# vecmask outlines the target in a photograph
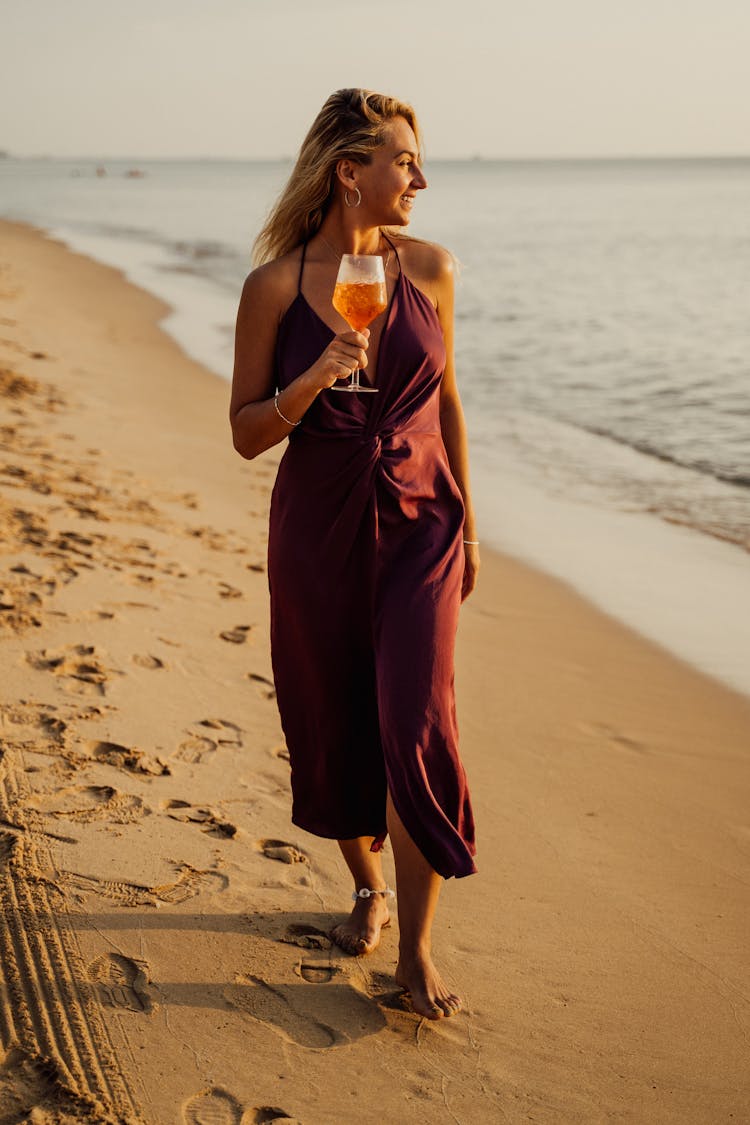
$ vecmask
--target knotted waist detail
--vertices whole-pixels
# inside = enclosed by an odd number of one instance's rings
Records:
[[[354,426],[334,429],[309,429],[301,428],[290,435],[290,446],[299,442],[313,441],[317,442],[321,441],[348,442],[370,447],[379,454],[395,448],[399,438],[417,436],[442,437],[440,430],[411,425],[407,423],[396,427],[384,427],[372,431],[367,428]]]

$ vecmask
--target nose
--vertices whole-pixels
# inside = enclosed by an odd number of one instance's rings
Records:
[[[417,190],[422,190],[428,186],[426,178],[421,168],[417,164],[416,168],[416,172],[411,185]]]

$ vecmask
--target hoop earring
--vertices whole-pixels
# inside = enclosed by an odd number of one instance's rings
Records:
[[[351,203],[349,196],[349,191],[345,189],[344,197],[346,205],[350,207],[356,207],[360,205],[362,200],[362,195],[360,190],[357,186],[354,189],[357,195],[357,199],[355,203]]]

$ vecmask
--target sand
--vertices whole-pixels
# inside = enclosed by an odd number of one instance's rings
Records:
[[[337,847],[291,826],[288,765],[271,682],[265,554],[268,501],[281,447],[248,464],[230,446],[227,384],[188,359],[158,325],[168,308],[111,270],[73,253],[29,226],[0,225],[0,736],[0,966],[0,1125],[108,1121],[171,1125],[235,1125],[290,1120],[306,1125],[528,1122],[708,1123],[750,1120],[748,937],[750,933],[750,703],[607,618],[565,585],[511,558],[485,551],[479,588],[462,609],[457,666],[459,722],[478,823],[478,875],[445,883],[435,934],[435,961],[466,1001],[464,1013],[438,1024],[416,1018],[395,988],[396,924],[371,957],[354,959],[331,947],[325,931],[348,911],[351,883]]]

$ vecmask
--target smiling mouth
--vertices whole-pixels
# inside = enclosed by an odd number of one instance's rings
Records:
[[[407,206],[411,207],[415,197],[403,196],[400,198],[402,203]]]

